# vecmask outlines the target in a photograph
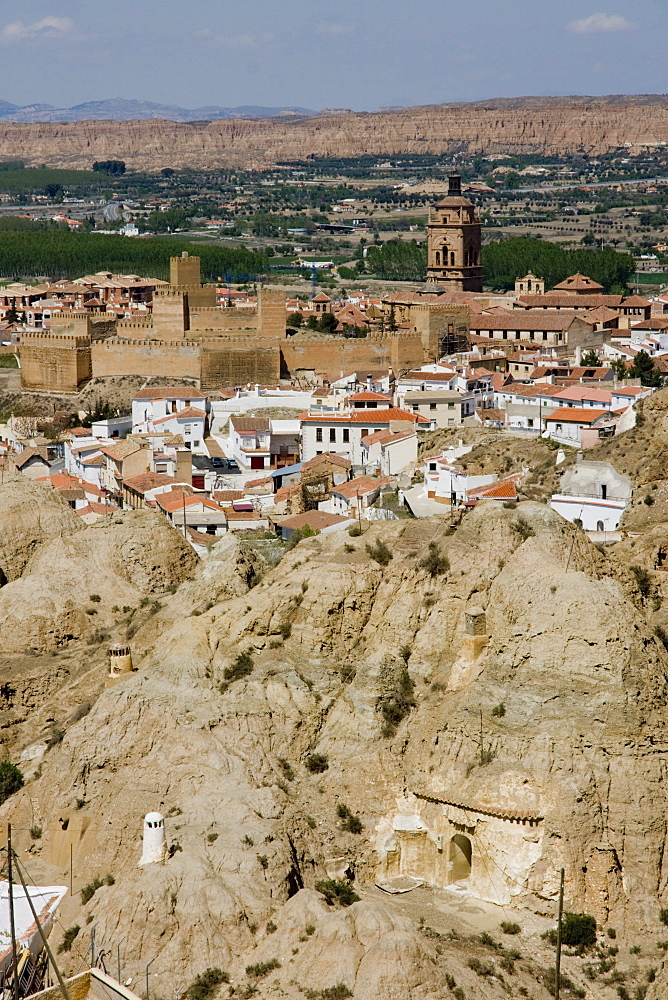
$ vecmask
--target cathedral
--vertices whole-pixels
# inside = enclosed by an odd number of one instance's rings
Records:
[[[462,196],[460,175],[452,174],[449,178],[448,194],[433,207],[427,227],[428,244],[427,280],[435,282],[445,288],[460,291],[482,292],[483,288],[483,270],[481,264],[481,224],[471,201]]]

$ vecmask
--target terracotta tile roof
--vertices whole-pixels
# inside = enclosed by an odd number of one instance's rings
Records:
[[[318,455],[306,462],[302,463],[301,471],[308,470],[326,462],[340,467],[348,471],[351,467],[350,461],[344,457],[330,452],[325,452],[320,455]]]
[[[603,286],[593,280],[593,279],[578,272],[568,277],[563,281],[554,286],[554,290],[581,291],[590,291],[595,292],[603,290]]]
[[[523,332],[527,331],[556,332],[565,331],[574,319],[583,319],[582,315],[577,315],[574,311],[564,310],[557,312],[533,309],[517,309],[505,311],[499,310],[489,315],[482,314],[471,318],[471,331],[488,330],[501,330]]]
[[[134,395],[133,399],[182,399],[186,400],[199,399],[207,399],[205,394],[193,387],[183,386],[153,386],[141,389]]]
[[[152,422],[156,425],[156,426],[174,419],[200,419],[205,417],[206,415],[205,411],[191,406],[189,406],[175,413],[171,413]]]
[[[592,424],[601,418],[610,416],[610,410],[589,408],[564,407],[556,410],[544,419],[551,422],[562,422],[588,424]]]
[[[216,510],[221,510],[218,504],[200,494],[195,494],[184,489],[176,489],[169,492],[159,495],[155,498],[158,505],[164,510],[169,513],[176,511],[184,507],[199,503],[208,508]]]
[[[530,384],[518,382],[513,382],[502,387],[502,392],[533,398],[540,395],[546,395],[550,396],[556,394],[559,390],[554,386],[548,383],[540,383]]]
[[[234,415],[230,415],[230,422],[234,427],[237,432],[246,432],[269,431],[270,427],[270,420],[266,417],[241,417]]]
[[[467,490],[467,499],[508,499],[512,500],[517,499],[516,483],[522,477],[522,473],[517,473],[499,480],[494,483]]]
[[[314,302],[332,302],[331,298],[323,292],[319,292],[312,300]]]
[[[104,445],[99,449],[102,453],[116,460],[121,461],[131,455],[140,450],[141,446],[135,441],[126,439],[116,442],[111,445]]]
[[[369,435],[365,436],[361,439],[363,445],[368,446],[375,443],[383,445],[394,443],[415,435],[415,432],[411,430],[399,431],[393,431],[387,429],[377,431]]]
[[[16,468],[21,468],[34,458],[40,458],[45,464],[49,465],[48,457],[46,448],[26,448],[20,455],[14,458],[13,462]]]
[[[147,472],[124,480],[124,486],[138,493],[145,493],[157,487],[176,484],[177,480],[173,477],[163,474],[151,472]]]
[[[217,503],[232,502],[243,499],[244,495],[244,490],[221,490],[213,492],[213,498]]]
[[[298,483],[292,484],[280,488],[274,496],[274,502],[279,503],[287,499],[292,495],[301,491],[301,485]]]
[[[490,408],[484,408],[476,411],[479,418],[483,423],[489,421],[505,423],[506,417],[506,412],[504,409]]]
[[[388,477],[383,477],[374,478],[366,476],[362,476],[346,482],[337,486],[333,486],[331,492],[347,499],[353,499],[359,494],[362,496],[371,493],[392,481]]]
[[[307,512],[280,518],[281,519],[274,518],[275,522],[281,527],[285,526],[294,530],[298,530],[306,526],[315,531],[338,524],[344,524],[350,522],[351,518],[347,516],[343,516],[332,514],[323,511],[313,510]]]
[[[380,401],[391,404],[391,397],[385,394],[373,392],[359,392],[348,397],[348,402],[363,402]]]
[[[273,483],[272,477],[265,477],[246,482],[245,486],[247,489],[261,486],[265,485],[269,485]]]
[[[578,310],[581,316],[583,310],[590,310],[603,306],[618,309],[622,306],[623,296],[619,295],[595,294],[579,294],[575,295],[561,294],[555,291],[539,295],[525,295],[516,300],[515,307],[521,309],[542,308],[558,308],[566,310]]]
[[[101,515],[111,514],[119,508],[115,505],[107,505],[96,502],[93,501],[75,511],[80,517],[89,514],[94,513]]]
[[[352,423],[375,424],[387,424],[392,421],[409,421],[413,423],[429,424],[431,422],[420,415],[396,408],[389,408],[385,409],[360,409],[345,415],[324,414],[320,415],[300,414],[301,423]]]
[[[582,385],[574,385],[554,393],[554,401],[565,400],[571,400],[576,401],[585,400],[592,400],[601,403],[612,403],[612,396],[610,391],[602,390],[595,387],[590,387]]]
[[[92,436],[92,432],[91,428],[79,427],[72,427],[65,432],[65,436],[77,437],[81,437]]]
[[[256,521],[267,517],[266,513],[259,511],[238,511],[231,508],[225,508],[225,515],[228,521],[232,520],[235,521],[252,520]]]

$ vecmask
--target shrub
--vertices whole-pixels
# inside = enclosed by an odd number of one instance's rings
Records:
[[[306,820],[307,824],[311,829],[315,829],[317,825],[316,820],[311,816],[306,816]]]
[[[319,991],[315,991],[313,1000],[346,1000],[354,995],[345,983],[340,982],[334,986]]]
[[[265,962],[261,962],[246,966],[246,974],[255,978],[260,978],[266,976],[271,971],[281,967],[281,963],[275,958]]]
[[[595,945],[597,925],[594,917],[584,913],[571,913],[567,912],[564,916],[562,923],[562,942],[568,946],[586,948]]]
[[[344,803],[337,804],[337,815],[343,820],[342,829],[355,834],[360,834],[363,829],[363,825],[359,816],[352,813]]]
[[[290,638],[292,630],[292,626],[289,621],[285,621],[280,624],[279,631],[281,636],[284,640]]]
[[[474,957],[468,959],[468,966],[480,976],[486,977],[494,975],[494,969],[492,965],[486,962],[482,962],[478,959]]]
[[[254,839],[246,833],[242,839],[242,842],[245,846],[250,847],[254,846]]]
[[[500,925],[502,932],[509,935],[516,935],[521,933],[521,928],[519,924],[515,922],[503,921]]]
[[[218,838],[219,834],[216,832],[210,832],[207,836],[207,841],[210,843],[214,843]]]
[[[492,709],[492,716],[497,717],[504,717],[506,713],[505,703],[500,703]]]
[[[668,908],[661,908],[659,912],[659,919],[664,925],[668,925]]]
[[[323,894],[328,903],[334,905],[336,902],[342,906],[348,906],[355,902],[359,901],[360,897],[355,892],[349,882],[345,880],[328,879],[315,882],[315,890]]]
[[[263,870],[267,869],[269,864],[268,855],[258,855],[258,860]]]
[[[104,885],[104,881],[101,879],[96,877],[93,881],[84,886],[81,891],[81,898],[84,905],[88,903],[92,898],[97,890]]]
[[[651,592],[652,580],[649,572],[643,567],[636,565],[629,567],[635,579],[638,591],[643,599],[647,598]]]
[[[512,528],[519,536],[522,542],[535,535],[534,531],[530,524],[520,515],[512,524]]]
[[[374,542],[366,544],[366,550],[369,556],[381,566],[386,567],[393,558],[391,550],[381,538]]]
[[[266,932],[269,934],[275,933],[278,928],[276,924],[271,920],[269,920],[266,925]]]
[[[65,732],[64,728],[56,724],[54,724],[46,741],[47,750],[49,750],[61,743],[64,738]]]
[[[215,991],[217,987],[223,983],[229,983],[229,975],[217,967],[210,967],[196,977],[193,982],[186,991],[187,1000],[207,1000]]]
[[[308,771],[312,773],[322,773],[329,768],[328,758],[325,755],[317,753],[313,753],[308,756],[305,761],[305,765]]]
[[[34,825],[30,827],[30,835],[33,840],[37,840],[41,838],[43,830],[41,825]]]
[[[304,539],[315,537],[319,532],[312,529],[307,525],[302,528],[294,531],[287,542],[286,549],[289,551],[295,547]]]
[[[94,603],[100,603],[101,599],[100,595],[96,594],[93,594],[89,595],[89,600]]]
[[[59,954],[65,952],[69,952],[75,939],[80,931],[80,925],[76,924],[68,928],[64,931],[63,938],[59,945],[57,950]]]
[[[414,686],[404,662],[398,669],[383,679],[384,692],[377,701],[376,708],[382,716],[383,720],[382,735],[386,737],[394,735],[401,721],[408,715],[416,703],[413,696]]]
[[[0,805],[2,805],[7,799],[24,785],[24,777],[20,769],[8,761],[0,762]]]
[[[608,926],[607,931],[607,935],[609,938],[614,940],[616,937],[616,929]]]
[[[448,572],[450,568],[450,563],[448,557],[440,552],[439,548],[436,542],[433,541],[429,543],[427,555],[423,559],[418,562],[418,567],[425,570],[432,578],[442,575]]]
[[[229,667],[225,668],[223,675],[225,680],[230,684],[251,674],[254,667],[253,659],[249,651],[245,651],[238,654]]]
[[[288,781],[294,780],[295,775],[293,770],[290,764],[287,760],[283,758],[279,758],[279,764],[282,769],[285,776]]]
[[[348,534],[352,537],[358,537],[362,535],[362,530],[360,525],[352,525],[348,530]]]
[[[655,498],[649,494],[644,497],[644,501],[645,505],[650,506],[654,504],[655,502]]]

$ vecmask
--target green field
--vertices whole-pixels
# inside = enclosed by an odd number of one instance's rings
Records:
[[[668,284],[668,272],[655,273],[637,272],[631,277],[631,284],[650,285],[661,285]]]
[[[0,193],[17,194],[36,192],[42,193],[47,185],[59,185],[64,188],[84,188],[109,186],[109,179],[106,174],[97,173],[92,171],[48,169],[44,168],[24,168],[26,169],[0,170]]]

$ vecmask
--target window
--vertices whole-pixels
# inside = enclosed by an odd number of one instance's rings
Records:
[[[602,484],[600,488],[601,494],[601,499],[607,499],[607,485],[603,484]]]
[[[322,427],[318,427],[317,429],[316,427],[316,442],[320,443],[323,439],[323,431]]]
[[[448,409],[454,409],[455,404],[453,403],[455,402],[449,402],[448,405]]]
[[[436,408],[436,403],[430,403],[429,406],[430,411],[435,411],[437,407]]]
[[[330,443],[335,443],[336,441],[336,428],[330,428],[329,433],[329,439]]]
[[[363,428],[361,435],[362,437],[366,436],[370,433],[368,428]]]
[[[602,520],[598,520],[596,529],[598,532],[602,532],[605,530],[604,527],[604,523]]]
[[[342,432],[342,435],[343,443],[349,443],[349,430],[348,428],[344,428]]]

